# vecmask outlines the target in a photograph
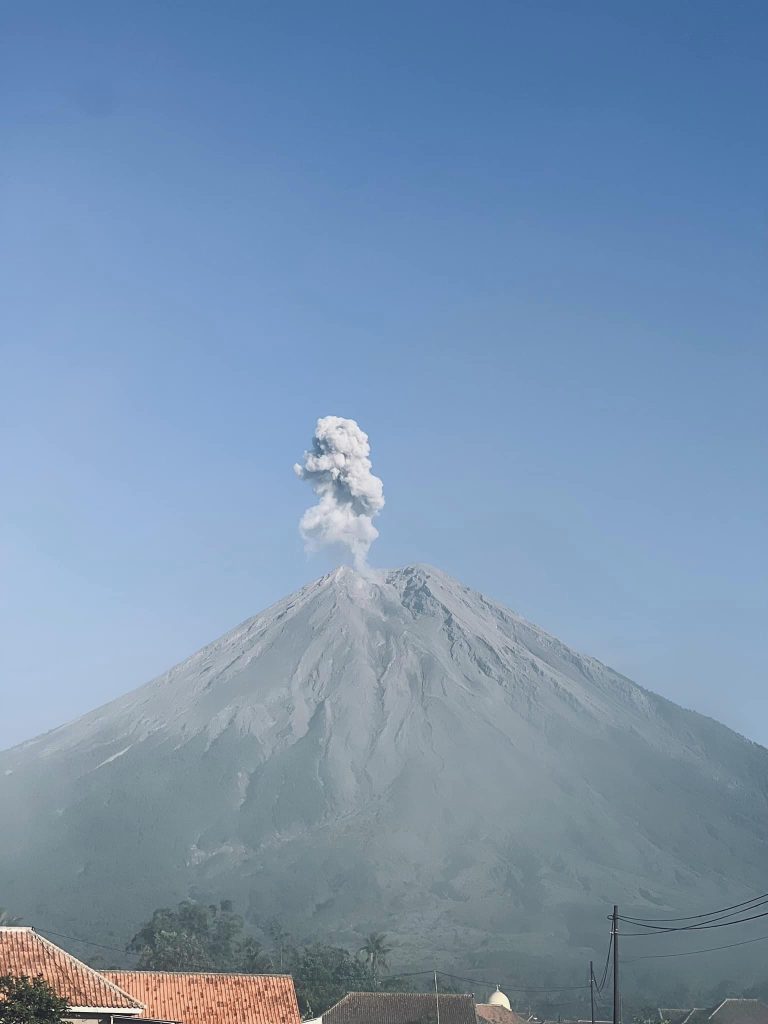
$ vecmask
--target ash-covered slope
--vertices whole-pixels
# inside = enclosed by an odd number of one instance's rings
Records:
[[[341,568],[245,623],[153,682],[81,719],[0,755],[0,814],[7,825],[0,836],[0,885],[6,902],[40,926],[125,939],[155,906],[189,896],[232,898],[258,921],[276,915],[301,934],[321,934],[348,941],[376,927],[398,937],[402,949],[481,954],[513,948],[519,958],[554,954],[582,959],[585,947],[604,945],[606,903],[618,901],[637,911],[733,903],[766,888],[768,752],[712,721],[655,696],[436,570],[418,566],[366,576]]]

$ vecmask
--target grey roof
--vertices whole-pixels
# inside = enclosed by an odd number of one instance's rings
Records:
[[[690,1012],[684,1019],[683,1024],[706,1024],[709,1020],[712,1011],[708,1008],[693,1008]]]
[[[348,994],[323,1014],[323,1024],[437,1024],[438,998],[440,1024],[477,1024],[474,999],[471,995],[436,994],[371,992],[354,992]]]
[[[733,997],[725,999],[717,1007],[688,1009],[670,1008],[659,1008],[659,1019],[670,1024],[768,1024],[768,1006],[757,999]]]
[[[735,998],[727,998],[711,1014],[709,1019],[715,1024],[768,1024],[768,1006],[757,999]]]
[[[682,1024],[691,1012],[691,1008],[668,1008],[659,1008],[659,1017],[660,1021],[666,1021],[670,1024]]]

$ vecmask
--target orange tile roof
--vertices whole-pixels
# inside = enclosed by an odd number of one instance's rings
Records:
[[[105,971],[105,977],[128,992],[144,1005],[143,1017],[194,1024],[301,1024],[293,979],[286,975],[269,975],[136,971]]]
[[[142,1005],[115,984],[96,971],[34,931],[32,927],[17,927],[1,926],[0,931],[0,974],[25,975],[29,977],[42,977],[60,997],[66,1000],[70,1009],[99,1009],[125,1014],[136,1014],[143,1009]]]

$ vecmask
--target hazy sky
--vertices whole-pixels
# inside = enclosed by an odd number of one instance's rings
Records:
[[[426,560],[461,578],[645,685],[768,743],[765,649],[766,235],[768,10],[762,1],[412,2],[34,2],[2,4],[2,308],[0,500],[0,746],[22,740],[132,688],[330,566],[328,558],[305,556],[296,525],[312,494],[292,473],[321,414],[355,417],[369,434],[387,500],[370,560],[381,567]]]

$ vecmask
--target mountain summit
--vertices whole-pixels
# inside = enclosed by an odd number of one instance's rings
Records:
[[[606,907],[615,901],[645,915],[733,903],[765,889],[768,751],[708,719],[654,695],[437,570],[419,565],[391,571],[336,570],[244,623],[147,685],[62,728],[0,754],[0,815],[15,826],[0,834],[0,887],[14,894],[13,909],[42,927],[125,939],[154,908],[191,895],[206,900],[230,897],[257,923],[275,915],[291,928],[351,943],[374,928],[396,937],[403,952],[488,962],[514,951],[519,969],[556,954],[579,961],[604,947]]]

